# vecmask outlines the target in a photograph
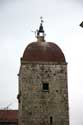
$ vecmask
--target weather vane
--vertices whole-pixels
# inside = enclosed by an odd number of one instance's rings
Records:
[[[37,30],[33,31],[33,30],[31,31],[35,34],[35,38],[36,36]]]

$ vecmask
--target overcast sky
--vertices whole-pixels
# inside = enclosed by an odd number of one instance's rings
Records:
[[[79,25],[83,19],[83,0],[0,0],[0,107],[1,109],[5,108],[9,105],[9,108],[17,108],[17,99],[16,99],[18,92],[18,79],[17,75],[19,71],[20,65],[20,57],[22,57],[23,53],[24,50],[28,43],[32,42],[36,39],[34,33],[31,31],[35,31],[39,27],[40,21],[40,16],[43,16],[44,20],[44,27],[46,35],[46,41],[49,41],[54,42],[60,46],[64,53],[66,58],[66,60],[68,63],[68,77],[69,97],[70,117],[70,121],[71,125],[83,125],[83,29]]]

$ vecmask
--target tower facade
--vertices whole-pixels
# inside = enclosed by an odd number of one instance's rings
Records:
[[[35,42],[30,43],[25,49],[23,56],[21,59],[21,64],[19,74],[19,93],[18,97],[19,103],[19,125],[69,125],[69,116],[68,99],[68,95],[67,76],[67,65],[64,54],[63,53],[61,49],[54,43],[50,42],[46,42],[44,38],[44,32],[42,24],[42,21],[39,28],[39,29],[37,32],[37,41]]]

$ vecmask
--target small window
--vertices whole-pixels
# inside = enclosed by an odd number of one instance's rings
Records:
[[[49,84],[47,83],[43,83],[43,91],[48,91],[49,89]]]

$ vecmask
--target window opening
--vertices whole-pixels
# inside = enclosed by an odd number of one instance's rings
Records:
[[[43,83],[43,91],[48,91],[49,89],[49,84],[47,83]]]
[[[51,115],[50,120],[50,125],[53,125],[53,119]]]

